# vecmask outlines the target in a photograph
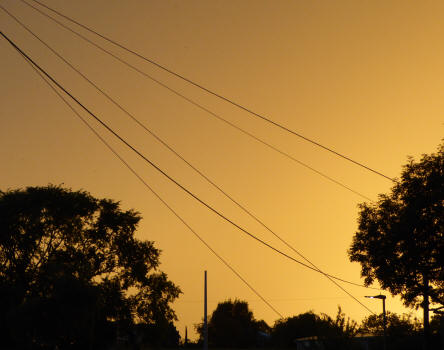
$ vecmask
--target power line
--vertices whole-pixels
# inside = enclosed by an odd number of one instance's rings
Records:
[[[105,123],[85,106],[50,75],[25,53],[0,30],[0,33],[11,45],[27,59],[41,72],[49,79],[60,89],[79,105],[83,109],[97,121],[106,129],[135,153],[146,162],[156,169],[159,172],[189,195],[221,218],[260,243],[287,258],[299,264],[324,275],[341,280],[331,275],[325,274],[314,268],[292,257],[267,243],[233,221],[204,201],[173,178],[145,156]],[[370,312],[374,313],[360,301],[344,289],[342,290],[348,294],[348,295]]]
[[[249,283],[223,258],[186,222],[147,182],[135,171],[123,157],[119,155],[117,151],[85,120],[57,90],[37,68],[29,61],[27,57],[22,55],[25,60],[41,78],[57,95],[93,133],[105,145],[142,183],[147,189],[174,214],[202,243],[226,266],[255,294],[280,317],[283,318],[283,315],[276,309]]]
[[[261,119],[268,123],[319,147],[348,161],[363,168],[389,180],[394,182],[396,180],[380,172],[337,151],[299,133],[274,121],[269,118],[246,107],[205,87],[182,75],[171,70],[157,62],[138,53],[115,41],[79,22],[44,4],[37,0],[31,0],[43,7],[55,13],[73,23],[109,42],[151,64],[200,89],[252,115]],[[20,0],[25,3],[26,3],[30,6],[25,0]]]
[[[0,5],[1,8],[26,30],[44,45],[59,58],[84,79],[101,93],[147,132],[184,162],[201,176],[226,197],[229,199],[252,218],[298,255],[321,273],[339,288],[344,291],[343,287],[338,284],[326,274],[322,271],[312,262],[274,231],[269,227],[265,223],[252,213],[244,206],[237,201],[220,187],[198,169],[189,162],[165,142],[130,113],[122,106],[87,77],[56,51],[49,45],[39,37],[25,25],[21,21]],[[340,281],[360,287],[366,287],[359,284],[345,280]]]
[[[159,142],[184,162],[201,176],[214,187],[234,203],[256,221],[288,247],[314,267],[320,272],[323,273],[320,269],[292,246],[282,238],[257,217],[233,198],[198,169],[189,162],[152,131],[148,128],[116,101],[87,77],[56,51],[21,22],[19,19],[14,16],[2,6],[0,5],[1,8],[24,28],[58,57],[90,84],[106,97],[110,101]],[[356,283],[341,279],[341,281],[350,284],[361,287],[369,288]],[[312,169],[313,171],[317,172],[317,170]],[[380,290],[377,288],[371,288],[373,289]],[[254,135],[249,135],[254,138]],[[320,173],[321,175],[325,176],[324,174]],[[370,200],[369,198],[364,196],[366,198]]]
[[[147,78],[166,89],[177,96],[226,124],[232,127],[282,155],[304,167],[314,172],[328,180],[367,200],[373,202],[373,200],[368,197],[327,175],[304,163],[287,153],[270,144],[249,132],[241,128],[200,104],[189,98],[138,68],[92,41],[83,35],[70,28],[58,20],[23,0],[20,0],[36,11],[59,25],[73,34],[79,37],[101,51],[114,58],[114,59]]]
[[[178,157],[194,170],[206,180],[234,203],[276,237],[288,247],[310,264],[339,288],[345,292],[348,293],[345,289],[332,279],[301,253],[271,229],[262,221],[229,195],[205,175],[191,164],[155,134],[144,125],[125,109],[83,74],[69,62],[42,40],[14,16],[1,6],[0,7],[5,11],[23,27],[56,55],[92,85],[140,126],[154,137]],[[343,282],[363,287],[362,285],[353,282],[342,280]]]

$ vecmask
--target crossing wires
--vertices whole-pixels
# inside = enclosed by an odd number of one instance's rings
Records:
[[[81,34],[64,24],[55,18],[42,11],[24,0],[20,0],[34,10],[90,44],[119,62],[157,84],[182,99],[213,117],[235,129],[283,156],[300,165],[321,176],[331,182],[369,201],[372,201],[372,199],[342,183],[328,175],[297,159],[288,153],[283,151],[235,124],[231,122],[199,103],[179,92],[130,63],[118,56]]]
[[[54,84],[67,95],[93,118],[98,122],[113,135],[141,158],[190,196],[221,218],[239,230],[268,248],[285,257],[299,264],[317,272],[326,275],[317,269],[303,263],[274,247],[259,238],[227,217],[216,209],[201,199],[169,175],[148,158],[139,151],[127,141],[120,136],[117,132],[112,129],[102,120],[98,117],[85,106],[74,96],[68,91],[48,73],[43,69],[11,40],[1,31],[0,35],[4,37],[14,48],[16,50],[30,62]],[[346,293],[363,307],[373,314],[374,312],[352,295],[343,289]],[[335,276],[327,275],[332,278],[336,278]]]
[[[374,169],[339,152],[330,147],[325,146],[321,143],[303,135],[281,124],[262,114],[256,112],[231,99],[224,96],[184,76],[149,58],[102,34],[85,25],[58,11],[48,6],[37,0],[31,0],[34,2],[73,23],[114,45],[128,52],[170,74],[228,103],[246,112],[250,115],[259,118],[272,125],[282,130],[306,141],[314,145],[348,161],[358,166],[384,178],[393,182],[396,180],[388,176],[379,171]],[[29,6],[31,6],[26,0],[20,0]]]
[[[115,149],[91,126],[69,103],[55,88],[41,72],[34,66],[32,62],[28,60],[26,56],[23,56],[24,58],[42,79],[73,112],[90,130],[115,156],[119,160],[123,163],[123,164],[153,195],[171,211],[173,215],[179,219],[215,256],[227,267],[255,294],[280,317],[283,318],[283,315],[274,307],[243,277],[202,238],[161,196],[155,191]]]
[[[25,25],[21,21],[2,6],[0,4],[0,8],[4,11],[40,42],[91,85],[103,95],[112,103],[147,132],[149,134],[181,160],[203,178],[211,185],[249,216],[299,256],[322,274],[339,288],[347,293],[342,286],[341,286],[327,274],[322,271],[311,261],[273,230],[247,208],[235,199],[201,171],[188,161],[180,154],[154,132],[141,122],[131,113],[86,76],[77,68],[38,36]],[[335,277],[342,282],[356,286],[368,288],[359,284]],[[378,288],[373,288],[378,290]]]

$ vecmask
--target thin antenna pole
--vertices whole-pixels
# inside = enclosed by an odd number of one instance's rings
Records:
[[[208,332],[207,313],[207,272],[205,269],[204,274],[204,335],[203,350],[208,350]]]

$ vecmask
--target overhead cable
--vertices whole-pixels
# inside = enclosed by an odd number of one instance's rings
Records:
[[[244,206],[237,201],[207,176],[194,166],[158,136],[151,130],[142,123],[133,115],[129,112],[114,99],[110,96],[92,81],[49,45],[39,37],[25,25],[16,17],[0,5],[1,8],[25,29],[38,40],[72,69],[102,94],[111,102],[127,115],[147,132],[184,162],[202,177],[215,188],[268,231],[271,233],[289,248],[321,273],[339,288],[343,290],[343,287],[338,284],[326,274],[322,271],[312,262],[278,234],[274,231]],[[368,287],[342,279],[342,282],[361,287],[370,288]],[[373,288],[378,290],[378,288]]]
[[[145,156],[98,117],[85,106],[59,83],[48,73],[42,68],[31,58],[10,39],[2,32],[0,30],[0,35],[4,37],[9,43],[53,83],[66,94],[107,130],[141,158],[143,160],[149,164],[164,176],[180,188],[186,193],[211,211],[224,220],[258,242],[279,254],[307,268],[320,273],[320,271],[292,257],[276,248],[254,235],[244,228],[208,204],[169,175],[153,162]],[[371,310],[359,300],[344,289],[343,289],[347,294],[362,306],[372,313],[375,313]],[[339,279],[331,275],[327,275],[332,278]]]
[[[72,29],[56,19],[23,0],[22,1],[30,7],[41,14],[59,25],[70,32],[113,58],[123,64],[169,91],[177,96],[226,124],[232,127],[282,155],[304,167],[314,172],[328,180],[369,201],[373,202],[373,200],[367,196],[366,196],[329,176],[302,162],[289,154],[281,150],[231,122],[207,108],[184,95],[155,78],[133,65],[92,41],[88,38]]]
[[[186,222],[152,187],[145,181],[113,147],[89,124],[71,105],[56,89],[47,79],[27,58],[28,57],[21,55],[25,60],[35,71],[41,78],[73,112],[114,155],[117,158],[122,162],[139,181],[160,201],[198,238],[215,256],[239,278],[242,282],[281,318],[284,316],[275,308],[243,277],[223,258]]]
[[[344,159],[354,164],[378,175],[394,182],[396,180],[380,172],[337,151],[299,133],[269,118],[246,107],[241,104],[236,102],[229,98],[225,97],[202,85],[182,75],[139,53],[130,49],[124,45],[119,43],[81,23],[48,6],[37,0],[32,0],[32,1],[73,23],[109,42],[147,62],[152,64],[166,72],[220,99],[254,116],[263,120],[268,123],[304,140],[331,153]],[[25,0],[20,0],[29,5]]]

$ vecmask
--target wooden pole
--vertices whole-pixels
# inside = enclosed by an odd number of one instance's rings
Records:
[[[204,276],[204,337],[203,350],[208,350],[208,333],[207,314],[207,272],[205,269]]]

